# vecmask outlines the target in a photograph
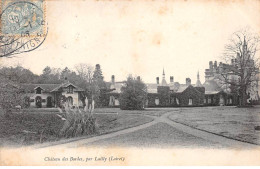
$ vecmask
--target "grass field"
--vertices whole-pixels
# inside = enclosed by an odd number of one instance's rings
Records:
[[[57,116],[58,112],[56,111],[49,111],[45,109],[42,113],[39,108],[38,112],[26,111],[23,113],[12,113],[8,119],[4,117],[2,113],[0,115],[0,146],[15,146],[30,145],[39,143],[43,142],[56,141],[61,139],[58,135],[59,131],[63,125],[64,121],[63,121]],[[140,115],[131,115],[136,112],[127,111],[123,111],[119,109],[113,109],[117,111],[117,113],[108,112],[109,114],[104,114],[108,111],[103,110],[96,111],[94,112],[100,114],[93,114],[97,121],[98,129],[96,135],[106,133],[123,129],[143,124],[149,122],[153,120],[152,118]]]
[[[178,122],[200,129],[204,130],[221,135],[239,140],[248,142],[260,145],[260,131],[255,130],[255,126],[260,126],[260,108],[258,107],[247,108],[227,107],[205,107],[201,108],[200,107],[196,108],[181,108],[181,109],[168,117],[172,120]]]

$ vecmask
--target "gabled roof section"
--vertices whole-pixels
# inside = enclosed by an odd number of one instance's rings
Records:
[[[62,84],[21,84],[21,88],[22,88],[27,92],[34,92],[37,88],[41,88],[43,91],[44,92],[52,92],[59,91],[59,89],[66,88],[71,85],[72,86],[75,88],[74,91],[84,91],[84,90],[69,82]]]
[[[40,86],[37,86],[33,89],[36,90],[37,88],[41,88],[43,90],[45,89]]]
[[[148,83],[146,84],[147,88],[147,92],[150,93],[157,93],[157,86],[159,86],[155,83]]]
[[[22,88],[27,92],[34,92],[36,88],[41,87],[39,88],[43,89],[44,92],[49,92],[55,88],[56,87],[60,85],[58,84],[21,84],[21,88]]]
[[[213,93],[214,92],[218,92],[222,91],[221,87],[218,85],[216,81],[212,80],[207,80],[203,85],[205,88],[205,93],[209,93],[209,92]]]
[[[51,91],[51,92],[55,92],[59,91],[64,88],[66,88],[70,86],[72,86],[76,89],[73,91],[84,91],[84,90],[77,86],[69,82],[65,82],[67,83],[64,83],[58,86],[52,90]]]

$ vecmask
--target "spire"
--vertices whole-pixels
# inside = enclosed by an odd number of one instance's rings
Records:
[[[197,77],[196,87],[202,87],[202,85],[200,81],[199,71],[198,70]]]
[[[162,73],[163,76],[161,84],[163,86],[167,86],[167,83],[165,79],[165,72],[163,67],[163,75]]]
[[[162,73],[163,77],[165,77],[164,67],[163,69],[163,75]]]

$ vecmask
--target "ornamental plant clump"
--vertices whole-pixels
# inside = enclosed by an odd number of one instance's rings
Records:
[[[64,105],[62,109],[60,108],[58,108],[60,112],[62,115],[57,114],[64,122],[63,126],[60,131],[59,136],[62,137],[68,138],[81,136],[86,135],[91,135],[97,133],[97,126],[96,119],[94,118],[92,113],[94,108],[81,110],[78,108],[76,108],[72,109],[69,105],[68,103],[64,103]]]

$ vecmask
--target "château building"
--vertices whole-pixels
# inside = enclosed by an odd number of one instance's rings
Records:
[[[199,74],[198,73],[198,78],[196,84],[191,84],[191,80],[190,78],[186,78],[186,82],[185,84],[181,84],[178,82],[174,82],[174,76],[170,76],[169,80],[171,81],[168,84],[165,76],[165,72],[163,69],[162,79],[160,83],[160,77],[156,77],[156,83],[146,83],[147,89],[148,94],[147,95],[148,97],[146,103],[146,107],[167,107],[190,106],[203,106],[205,89],[202,85],[199,78]],[[109,102],[109,106],[114,107],[119,106],[119,97],[121,92],[121,88],[124,83],[122,82],[115,82],[115,77],[116,76],[112,75],[110,89],[113,90],[109,93],[110,97]]]

